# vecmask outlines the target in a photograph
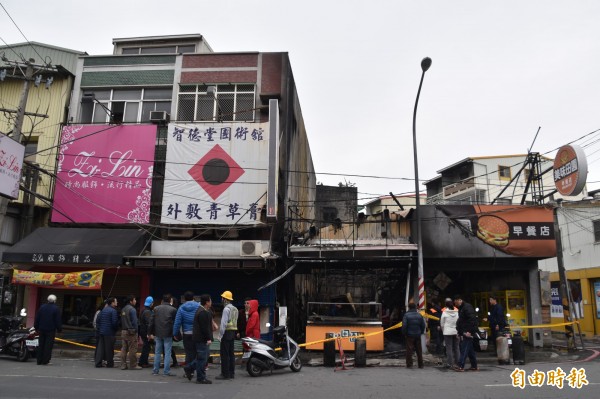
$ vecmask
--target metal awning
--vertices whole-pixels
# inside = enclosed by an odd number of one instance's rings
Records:
[[[138,255],[144,250],[145,240],[143,231],[133,229],[79,228],[41,227],[11,247],[5,250],[2,256],[2,262],[26,264],[74,265],[99,265],[103,264],[122,265],[124,256],[133,256]]]

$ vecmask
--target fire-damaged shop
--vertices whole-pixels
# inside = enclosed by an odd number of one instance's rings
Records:
[[[541,330],[522,328],[529,325],[542,323],[539,276],[536,261],[556,255],[554,236],[552,207],[539,206],[511,206],[447,205],[447,206],[421,206],[423,265],[427,306],[437,302],[443,304],[445,298],[460,294],[477,309],[481,326],[485,328],[489,296],[494,295],[506,310],[508,322],[536,347],[542,344]],[[382,329],[401,321],[407,302],[414,300],[417,283],[417,248],[411,235],[411,223],[416,224],[414,210],[397,213],[387,213],[362,218],[352,223],[340,223],[322,228],[303,242],[291,246],[290,251],[295,261],[295,310],[301,318],[307,342],[317,337],[322,340],[325,329],[315,328],[321,325],[341,336]],[[380,350],[394,334],[380,334],[386,338],[386,343],[367,342],[367,350]]]

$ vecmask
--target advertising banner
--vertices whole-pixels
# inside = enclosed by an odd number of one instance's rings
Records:
[[[451,206],[438,206],[441,210],[471,234],[487,244],[509,255],[524,257],[556,257],[556,245],[555,241],[553,211],[551,207],[539,206],[501,205],[475,205]]]
[[[104,270],[96,270],[76,272],[66,273],[50,273],[26,271],[15,269],[13,271],[12,284],[22,284],[46,287],[53,287],[63,289],[96,290],[101,289],[103,274]]]
[[[187,225],[199,224],[240,225],[252,225],[260,223],[260,214],[266,203],[268,168],[269,123],[211,123],[170,123],[168,129],[166,166],[161,223]]]
[[[19,194],[19,187],[22,169],[25,147],[4,134],[0,134],[0,195],[12,199],[16,199]]]
[[[596,281],[595,283],[594,281],[594,295],[596,303],[596,318],[599,319],[600,319],[600,281]]]
[[[551,294],[552,302],[550,312],[551,310],[551,317],[556,318],[564,318],[561,296],[560,298],[560,289],[559,291],[560,283],[558,282],[551,282]]]
[[[59,156],[52,222],[93,223],[112,223],[116,224],[135,223],[149,223],[150,204],[156,135],[157,128],[153,125],[119,125],[115,126],[99,125],[71,125],[63,127]]]

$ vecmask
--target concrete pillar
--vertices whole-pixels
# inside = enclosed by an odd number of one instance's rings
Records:
[[[536,262],[535,261],[529,270],[529,299],[528,297],[530,320],[532,325],[538,325],[542,324],[542,316],[541,295],[539,273]],[[530,329],[529,336],[529,343],[535,347],[543,347],[543,329]]]

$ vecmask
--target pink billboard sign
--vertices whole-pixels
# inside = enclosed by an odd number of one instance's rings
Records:
[[[59,156],[52,222],[75,223],[113,223],[117,224],[134,223],[149,223],[150,204],[156,135],[158,129],[153,125],[72,125],[63,127]]]

